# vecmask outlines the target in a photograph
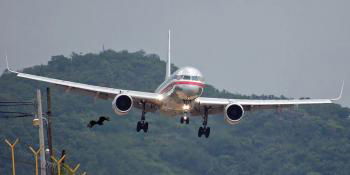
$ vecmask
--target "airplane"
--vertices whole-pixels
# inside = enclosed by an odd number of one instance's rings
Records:
[[[207,139],[210,134],[210,128],[208,125],[208,116],[216,114],[224,114],[224,120],[229,124],[234,125],[239,123],[247,111],[253,111],[261,109],[278,109],[300,105],[313,104],[326,104],[333,103],[342,97],[344,82],[343,82],[339,96],[333,99],[290,99],[268,100],[244,99],[235,99],[215,98],[201,97],[205,86],[204,78],[201,72],[195,68],[191,67],[183,67],[171,74],[171,57],[170,50],[171,42],[170,29],[168,35],[168,55],[166,67],[165,81],[153,92],[146,92],[118,89],[85,84],[76,82],[72,82],[40,76],[13,71],[9,67],[7,56],[6,57],[7,70],[12,73],[15,73],[18,77],[50,83],[64,88],[66,92],[70,91],[92,96],[96,99],[112,100],[112,108],[115,113],[121,116],[127,114],[134,107],[142,110],[141,119],[137,122],[136,131],[139,132],[142,130],[146,133],[149,125],[146,119],[146,113],[158,111],[164,115],[169,116],[181,116],[180,123],[185,124],[189,124],[190,117],[202,116],[203,121],[202,125],[198,130],[198,138],[204,135]]]

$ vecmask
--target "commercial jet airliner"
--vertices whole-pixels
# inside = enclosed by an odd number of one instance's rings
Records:
[[[332,103],[341,98],[344,84],[344,81],[341,89],[340,94],[337,98],[331,99],[297,99],[275,100],[234,99],[214,98],[201,97],[205,84],[203,76],[200,71],[192,67],[188,67],[180,68],[171,75],[170,34],[169,30],[168,47],[168,58],[166,66],[166,70],[165,81],[153,92],[145,92],[126,90],[97,86],[74,82],[33,75],[14,71],[9,68],[6,56],[7,70],[15,74],[19,77],[50,83],[64,88],[67,92],[71,91],[89,95],[101,99],[112,99],[112,108],[117,115],[126,115],[134,107],[142,110],[141,119],[137,124],[136,131],[148,132],[148,123],[146,120],[146,113],[159,111],[163,114],[169,116],[181,116],[180,121],[182,123],[189,124],[190,117],[201,116],[203,120],[203,124],[198,131],[198,137],[204,135],[207,139],[210,134],[210,127],[208,127],[208,116],[214,114],[223,114],[226,122],[233,125],[240,122],[246,111],[251,111],[259,109],[278,109],[286,107],[291,107],[296,105],[313,104],[323,104]]]

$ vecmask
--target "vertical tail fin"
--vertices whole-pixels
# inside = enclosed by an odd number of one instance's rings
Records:
[[[169,29],[168,34],[168,58],[166,66],[166,74],[165,79],[169,78],[171,74],[171,51],[170,53],[171,49],[171,32]]]

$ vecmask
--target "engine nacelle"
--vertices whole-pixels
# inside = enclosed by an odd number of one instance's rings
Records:
[[[226,106],[224,111],[225,117],[226,122],[227,122],[232,125],[237,124],[238,124],[242,117],[243,117],[244,113],[244,108],[239,104],[231,103],[233,104],[229,104]]]
[[[112,103],[112,108],[116,114],[120,115],[124,115],[128,114],[128,113],[131,109],[133,105],[133,101],[131,97],[128,95],[122,94],[120,94],[116,96]]]

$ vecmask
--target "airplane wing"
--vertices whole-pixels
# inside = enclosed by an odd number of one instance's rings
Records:
[[[7,62],[7,69],[7,70],[13,73],[14,73],[19,77],[34,80],[40,81],[56,85],[63,88],[67,92],[75,92],[101,99],[114,99],[116,95],[122,94],[126,94],[132,97],[136,102],[141,101],[146,101],[156,105],[160,103],[161,95],[156,93],[136,91],[117,89],[92,85],[68,81],[45,77],[23,73],[17,72],[10,69]],[[7,61],[7,57],[6,60]]]
[[[232,103],[239,104],[247,111],[251,111],[259,109],[278,109],[296,106],[300,105],[315,104],[326,104],[333,103],[341,98],[343,90],[344,85],[343,81],[342,87],[340,93],[338,97],[333,99],[292,99],[270,100],[266,100],[244,99],[234,99],[214,98],[200,97],[196,99],[195,108],[193,112],[192,111],[192,115],[200,115],[203,107],[210,107],[209,114],[216,114],[223,113],[226,106],[227,105]]]

